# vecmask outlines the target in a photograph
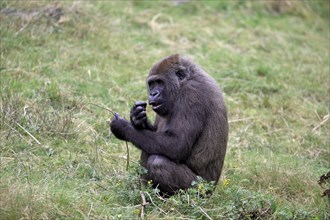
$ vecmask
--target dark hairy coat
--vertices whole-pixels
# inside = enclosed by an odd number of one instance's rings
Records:
[[[153,125],[146,119],[143,129],[138,129],[134,126],[134,122],[125,124],[122,134],[119,134],[120,127],[113,123],[116,119],[111,122],[111,128],[115,135],[124,135],[121,139],[129,141],[142,151],[141,156],[141,164],[148,169],[148,174],[145,178],[153,180],[154,184],[166,193],[173,194],[176,190],[189,188],[198,175],[207,181],[213,181],[217,183],[221,174],[226,152],[228,136],[228,129],[227,112],[222,93],[215,80],[211,77],[200,67],[195,64],[190,60],[180,55],[171,55],[155,64],[150,71],[147,81],[149,88],[149,102],[155,106],[154,110],[157,114],[155,122]]]

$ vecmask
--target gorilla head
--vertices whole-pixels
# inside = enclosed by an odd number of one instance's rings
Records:
[[[178,59],[178,55],[174,55],[156,64],[151,70],[149,75],[147,79],[147,83],[149,88],[149,104],[152,105],[153,110],[159,115],[164,116],[170,113],[173,108],[173,104],[175,103],[175,99],[179,93],[182,81],[184,80],[186,76],[184,72],[184,67],[179,65]]]

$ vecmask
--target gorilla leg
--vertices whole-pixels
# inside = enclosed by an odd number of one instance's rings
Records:
[[[191,185],[192,181],[196,180],[196,175],[187,165],[183,164],[177,164],[174,162],[163,156],[157,155],[150,155],[147,162],[148,178],[152,180],[154,187],[158,186],[159,189],[163,192],[170,195],[174,194],[176,190],[182,189],[186,189],[192,186]]]

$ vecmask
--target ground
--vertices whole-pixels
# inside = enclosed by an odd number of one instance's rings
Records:
[[[168,1],[156,2],[146,1],[96,1],[92,2],[64,1],[51,2],[27,1],[0,1],[0,25],[1,35],[0,98],[0,219],[135,219],[143,217],[150,219],[330,219],[329,199],[325,196],[321,197],[327,186],[318,184],[319,177],[330,170],[329,129],[329,99],[330,95],[329,62],[329,1],[206,1]],[[151,66],[160,59],[175,52],[189,56],[215,78],[222,88],[228,109],[230,128],[228,150],[221,179],[211,198],[202,197],[209,185],[198,181],[193,189],[164,200],[153,189],[140,187],[139,173],[145,172],[138,167],[139,150],[130,144],[118,140],[109,134],[108,120],[113,116],[110,112],[95,105],[106,107],[128,118],[130,108],[136,100],[147,100],[145,79]],[[152,120],[156,116],[148,106],[148,114]],[[147,204],[141,205],[144,196]]]

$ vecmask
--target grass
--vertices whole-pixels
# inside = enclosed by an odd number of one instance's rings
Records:
[[[177,5],[170,1],[151,2],[147,1],[44,2],[34,1],[1,1],[0,8],[15,8],[16,12],[1,11],[1,15],[0,117],[0,219],[135,219],[141,216],[141,190],[149,203],[143,212],[148,219],[329,219],[329,199],[321,196],[324,189],[316,183],[319,177],[330,170],[329,129],[329,75],[329,2],[271,1],[258,2],[246,1],[221,1],[191,2]],[[117,140],[109,134],[107,121],[112,117],[110,113],[88,103],[93,103],[108,107],[128,118],[131,105],[137,100],[146,100],[145,78],[154,62],[172,53],[182,53],[190,56],[215,78],[224,91],[229,113],[230,129],[228,149],[223,174],[214,194],[208,199],[198,196],[207,186],[206,182],[196,183],[198,187],[165,200],[160,199],[150,188],[142,189],[139,183],[139,151],[130,144],[130,168],[126,170],[127,151],[125,143]],[[58,21],[46,11],[57,7],[64,10]],[[154,118],[154,113],[148,108],[149,117]]]

